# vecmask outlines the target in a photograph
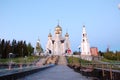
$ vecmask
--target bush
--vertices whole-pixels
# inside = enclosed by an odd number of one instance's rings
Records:
[[[120,60],[120,52],[117,52],[117,51],[114,53],[111,51],[107,52],[105,52],[103,56],[104,56],[104,58],[111,60]]]

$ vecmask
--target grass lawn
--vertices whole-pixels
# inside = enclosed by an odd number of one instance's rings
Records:
[[[111,63],[120,63],[120,61],[115,60],[111,60],[104,58],[103,57],[101,61]]]
[[[93,63],[91,61],[83,60],[79,58],[75,57],[71,57],[73,56],[67,58],[69,64],[73,64],[71,63],[76,64],[78,64],[83,63],[81,64],[88,63]]]
[[[96,63],[98,62],[90,61],[82,60],[82,59],[74,57],[70,56],[72,57],[67,57],[68,63],[69,64],[80,64],[85,67],[87,67],[89,63],[91,64],[92,63]],[[116,65],[114,65],[114,63],[120,63],[120,61],[110,60],[103,58],[102,61],[104,62],[108,62],[113,64],[113,65],[112,68],[112,69],[116,70],[120,70],[120,67]],[[108,65],[108,69],[109,69],[111,65]]]
[[[39,59],[41,57],[39,56],[27,56],[29,57],[24,57],[14,58],[2,59],[0,59],[0,63],[4,63],[2,64],[9,63],[11,61],[15,63],[30,63]]]

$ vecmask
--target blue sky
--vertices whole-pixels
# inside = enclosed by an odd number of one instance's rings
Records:
[[[81,40],[82,26],[85,25],[87,31],[88,37],[90,44],[91,47],[98,47],[99,50],[104,51],[106,50],[107,46],[109,46],[111,50],[115,50],[113,51],[119,50],[120,52],[120,9],[118,9],[118,5],[120,2],[120,0],[0,0],[0,37],[1,39],[14,40],[12,39],[21,40],[26,40],[26,42],[31,42],[34,47],[39,36],[41,43],[42,47],[45,49],[46,44],[48,38],[47,37],[50,30],[53,35],[54,31],[59,19],[59,23],[63,30],[63,37],[66,32],[66,29],[70,35],[71,47],[73,51],[78,51],[78,47],[81,42]]]

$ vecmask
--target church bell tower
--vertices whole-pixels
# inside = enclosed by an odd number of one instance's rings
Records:
[[[87,60],[91,61],[92,59],[91,53],[90,50],[90,45],[88,40],[86,31],[85,26],[83,26],[82,33],[82,37],[81,44],[80,49],[81,47],[81,58]]]

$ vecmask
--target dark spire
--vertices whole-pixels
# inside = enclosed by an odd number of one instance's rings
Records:
[[[85,25],[82,26],[85,27]]]
[[[59,24],[59,18],[58,20],[58,26]]]

